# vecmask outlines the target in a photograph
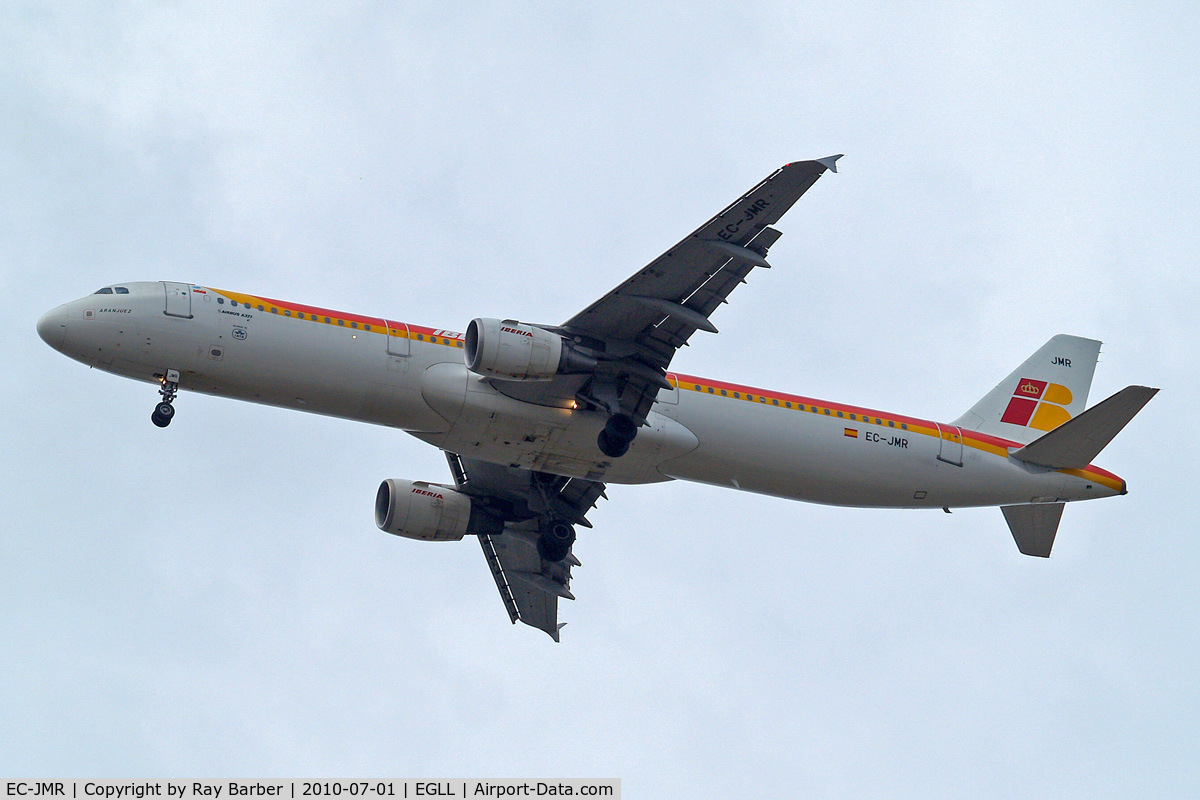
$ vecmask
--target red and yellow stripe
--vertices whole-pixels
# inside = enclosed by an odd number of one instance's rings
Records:
[[[953,441],[957,430],[961,430],[962,445],[996,456],[1007,457],[1009,450],[1021,447],[1020,443],[983,433],[959,429],[949,425],[939,426],[931,421],[801,396],[682,374],[667,373],[668,382],[680,389],[788,410],[880,426]],[[199,286],[242,307],[317,324],[332,325],[360,332],[394,336],[435,345],[461,349],[465,345],[462,333],[414,325],[379,317],[361,315],[264,297]],[[1090,465],[1082,470],[1058,470],[1064,473],[1095,482],[1117,491],[1124,491],[1125,482],[1111,472]],[[856,429],[844,427],[844,437],[857,438]]]
[[[202,287],[240,306],[266,313],[309,322],[347,328],[356,332],[376,333],[460,349],[465,345],[462,333],[413,325],[380,317],[367,316],[231,291]]]

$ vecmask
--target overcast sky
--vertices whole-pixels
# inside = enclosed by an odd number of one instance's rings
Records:
[[[6,345],[0,538],[0,768],[28,778],[381,777],[622,777],[627,797],[1195,797],[1200,787],[1200,534],[1195,496],[1199,184],[1200,26],[1192,4],[731,4],[421,4],[15,3],[0,7],[0,284]],[[33,327],[43,311],[118,280],[182,280],[458,330],[476,315],[560,323],[637,270],[783,163],[847,154],[782,220],[771,271],[757,270],[673,366],[693,373],[944,420],[955,418],[1056,332],[1104,340],[1091,403],[1133,383],[1164,389],[1097,460],[1129,481],[1130,495],[1067,508],[1051,560],[1020,557],[999,511],[889,512],[818,507],[685,483],[612,488],[581,537],[562,643],[508,620],[477,544],[409,542],[377,531],[370,510],[381,478],[450,480],[441,453],[396,431],[183,393],[169,430],[151,425],[154,388],[88,369],[43,345]]]

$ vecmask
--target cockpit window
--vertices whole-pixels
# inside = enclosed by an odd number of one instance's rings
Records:
[[[116,294],[129,294],[129,290],[125,287],[119,286],[115,286],[114,290]]]
[[[96,291],[94,294],[113,294],[113,289],[110,287],[105,287]]]

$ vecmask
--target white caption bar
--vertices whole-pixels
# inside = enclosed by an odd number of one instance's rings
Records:
[[[389,800],[412,798],[491,798],[572,797],[621,798],[621,779],[584,780],[576,779],[507,780],[456,779],[452,780],[409,780],[336,781],[300,780],[246,781],[157,781],[135,782],[83,781],[4,781],[0,786],[4,798],[27,798],[31,800],[143,800],[147,798],[168,798],[172,800],[231,800],[235,798],[281,798],[295,800],[360,798]]]

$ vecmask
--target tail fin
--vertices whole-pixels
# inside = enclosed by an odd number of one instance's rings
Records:
[[[1095,340],[1061,334],[1055,336],[954,423],[960,427],[994,435],[1027,444],[1083,412],[1098,358],[1101,342]]]
[[[1000,507],[1021,553],[1027,555],[1045,558],[1049,557],[1065,503],[1061,502],[1017,505]]]

